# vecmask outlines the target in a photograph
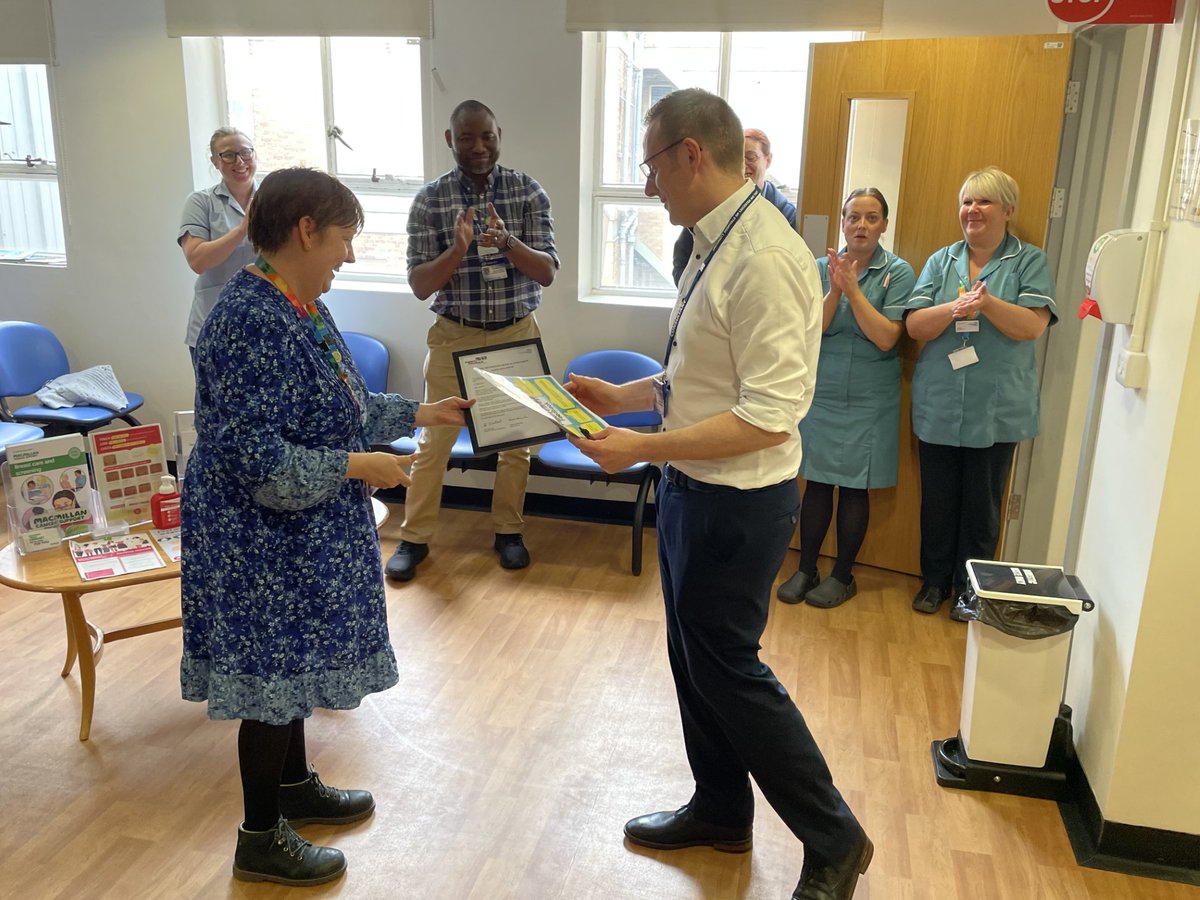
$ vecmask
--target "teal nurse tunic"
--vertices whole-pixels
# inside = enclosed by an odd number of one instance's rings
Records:
[[[843,296],[822,338],[812,407],[800,426],[803,454],[800,473],[809,480],[853,488],[881,488],[896,485],[900,398],[900,367],[896,349],[881,352],[861,331],[847,298]],[[866,269],[859,273],[859,287],[870,303],[891,321],[901,320],[915,280],[913,269],[906,261],[878,246]],[[824,293],[829,291],[828,256],[816,260]]]
[[[980,314],[978,332],[957,332],[953,324],[924,346],[916,367],[912,391],[913,432],[926,443],[984,449],[998,443],[1017,442],[1037,435],[1039,428],[1039,400],[1034,341],[1018,341],[1005,336]],[[993,295],[1023,307],[1049,307],[1051,326],[1057,321],[1053,280],[1044,251],[1009,234],[979,275]],[[970,289],[968,247],[963,240],[935,252],[926,263],[906,309],[920,309],[954,301],[962,290]],[[954,370],[947,356],[965,345],[974,347],[980,362]]]

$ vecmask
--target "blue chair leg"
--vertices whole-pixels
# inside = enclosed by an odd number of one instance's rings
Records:
[[[649,465],[646,469],[639,487],[634,511],[633,526],[632,562],[631,566],[632,574],[636,576],[640,575],[642,566],[642,540],[644,515],[648,492],[652,485],[656,486],[661,474],[657,466]]]

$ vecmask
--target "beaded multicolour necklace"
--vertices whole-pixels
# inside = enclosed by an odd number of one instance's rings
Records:
[[[357,408],[359,408],[359,401],[349,382],[349,374],[342,362],[342,354],[334,342],[322,315],[315,301],[304,304],[278,272],[261,255],[256,258],[255,264],[267,279],[288,299],[298,316],[307,320],[316,343],[324,350],[326,357],[335,373],[346,387]]]

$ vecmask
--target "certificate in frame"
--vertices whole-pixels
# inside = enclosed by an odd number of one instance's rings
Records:
[[[508,376],[534,376],[551,374],[540,337],[524,340],[454,352],[453,360],[461,394],[464,398],[477,400],[476,405],[466,412],[467,427],[474,452],[480,455],[547,442],[561,437],[562,431],[546,418],[503,394],[473,371],[478,368]]]

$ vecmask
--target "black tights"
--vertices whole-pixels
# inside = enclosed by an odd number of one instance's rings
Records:
[[[302,782],[308,778],[304,730],[304,719],[300,718],[284,725],[272,725],[253,720],[242,720],[238,736],[238,754],[244,801],[244,829],[251,831],[262,831],[273,828],[280,816],[279,801],[279,785]]]
[[[866,534],[869,517],[869,495],[866,489],[839,487],[837,518],[837,556],[831,575],[843,584],[851,580],[853,566]],[[799,571],[813,577],[817,571],[817,558],[832,518],[834,485],[808,480],[803,499],[800,517],[800,554]]]

